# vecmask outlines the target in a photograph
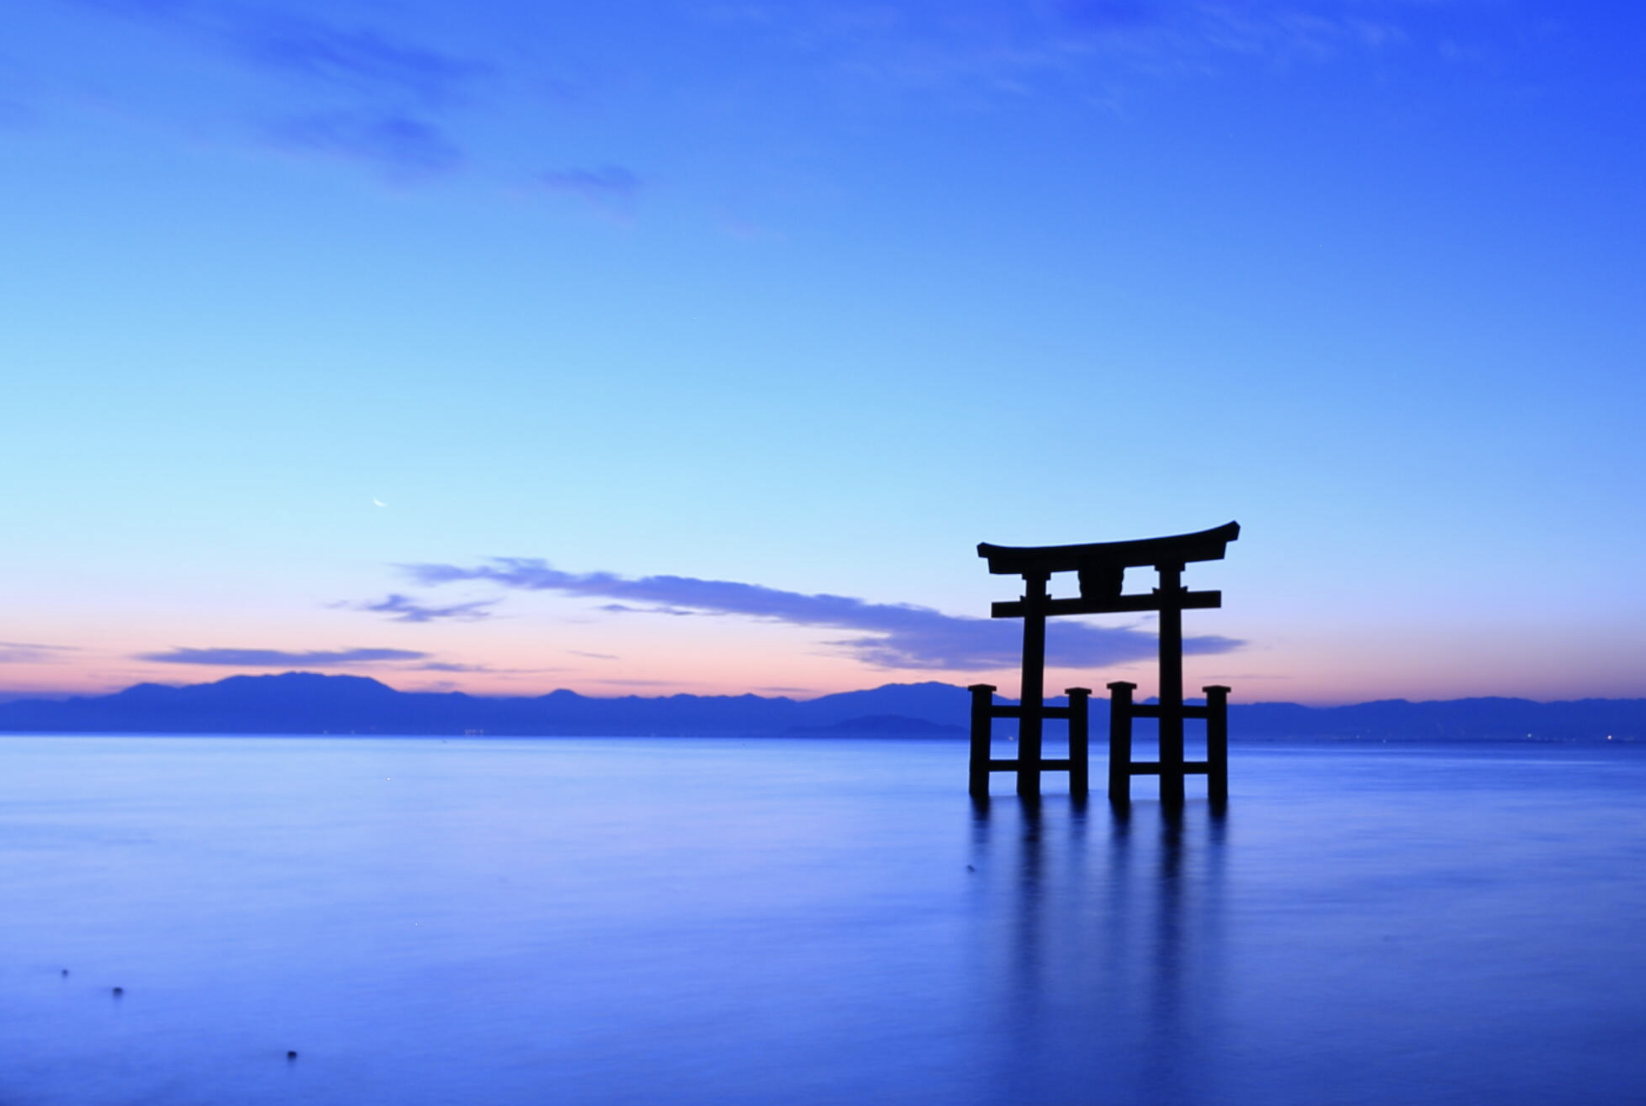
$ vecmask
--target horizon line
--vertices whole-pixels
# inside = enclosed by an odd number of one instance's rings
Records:
[[[833,696],[880,690],[889,687],[945,686],[964,691],[969,685],[940,680],[892,681],[867,687],[811,694],[754,691],[710,693],[682,691],[677,692],[594,694],[563,686],[526,694],[486,694],[453,689],[408,689],[395,686],[376,676],[351,673],[328,673],[302,669],[291,669],[279,672],[239,672],[213,680],[175,683],[147,680],[104,691],[23,689],[0,689],[0,706],[25,701],[59,702],[110,697],[138,687],[149,686],[176,689],[211,686],[235,679],[276,679],[293,676],[368,680],[400,695],[461,695],[480,700],[538,699],[563,692],[592,700],[637,698],[658,699],[685,697],[704,699],[732,699],[750,697],[808,702]],[[1320,709],[1387,703],[1431,704],[1487,700],[1499,700],[1546,704],[1593,702],[1646,702],[1646,696],[1583,696],[1572,698],[1541,699],[1509,694],[1476,694],[1442,698],[1412,699],[1395,695],[1359,700],[1308,701],[1280,699],[1231,700],[1231,706],[1276,705]],[[1011,696],[997,690],[997,697],[1014,702]],[[1151,703],[1158,697],[1150,696],[1138,701]],[[1094,693],[1094,698],[1107,701],[1110,697]],[[1186,696],[1185,702],[1200,701],[1196,696]],[[1063,696],[1047,696],[1048,702]]]

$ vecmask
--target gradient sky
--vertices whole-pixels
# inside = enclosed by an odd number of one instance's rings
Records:
[[[1228,561],[1191,567],[1189,585],[1224,589],[1225,609],[1188,614],[1191,683],[1223,680],[1243,699],[1646,696],[1646,435],[1646,10],[1640,4],[1514,0],[1021,0],[541,3],[530,0],[38,0],[9,11],[0,53],[0,357],[3,373],[0,690],[62,693],[300,668],[483,693],[829,692],[895,681],[992,679],[1014,693],[1015,623],[977,623],[1017,582],[988,575],[973,546],[1127,539],[1242,522]],[[1151,679],[1149,622],[1108,619],[1058,630],[1051,686]]]

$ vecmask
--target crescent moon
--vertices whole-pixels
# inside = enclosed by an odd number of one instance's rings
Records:
[[[375,497],[373,497],[372,502],[378,507],[385,507],[388,505]]]

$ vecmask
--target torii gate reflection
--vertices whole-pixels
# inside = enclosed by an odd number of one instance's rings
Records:
[[[1186,1103],[1219,1102],[1220,1058],[1237,1038],[1225,1004],[1232,963],[1225,935],[1229,818],[1226,808],[1161,807],[1155,814],[1117,804],[1100,817],[1083,802],[1033,798],[1002,802],[999,797],[972,800],[970,831],[979,961],[994,968],[987,976],[990,1000],[977,1006],[990,1023],[985,1039],[998,1041],[998,1094],[989,1101]]]
[[[994,685],[972,685],[970,793],[985,796],[992,771],[1015,771],[1019,795],[1039,795],[1042,771],[1069,771],[1071,794],[1081,798],[1088,792],[1089,688],[1068,688],[1068,707],[1048,707],[1044,701],[1045,625],[1049,616],[1152,611],[1159,612],[1159,692],[1157,705],[1134,703],[1135,683],[1111,682],[1109,790],[1111,801],[1129,802],[1131,775],[1159,775],[1161,803],[1180,806],[1185,800],[1185,774],[1206,774],[1209,800],[1218,805],[1227,799],[1227,688],[1219,685],[1206,686],[1204,707],[1183,703],[1182,610],[1221,607],[1221,591],[1188,592],[1180,582],[1186,563],[1224,559],[1226,544],[1239,538],[1239,523],[1232,523],[1196,533],[1141,540],[1038,547],[977,546],[993,574],[1021,575],[1026,586],[1021,600],[993,603],[992,618],[1024,618],[1020,705],[1013,707],[993,704]],[[1159,719],[1159,762],[1135,762],[1130,754],[1134,718]],[[1018,755],[1012,760],[991,757],[992,719],[999,717],[1019,718]],[[1044,719],[1067,718],[1069,725],[1069,759],[1046,759],[1041,755]],[[1207,722],[1207,759],[1201,763],[1184,761],[1183,719],[1204,718]],[[1150,593],[1122,594],[1126,568],[1150,566],[1158,572],[1158,586]],[[1077,572],[1079,597],[1051,598],[1048,585],[1052,574]]]

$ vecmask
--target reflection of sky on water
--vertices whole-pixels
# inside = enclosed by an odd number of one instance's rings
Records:
[[[0,780],[0,996],[0,1101],[75,1106],[119,1102],[345,1105],[367,1101],[614,1104],[1145,1103],[1162,1106],[1630,1102],[1646,1077],[1634,1027],[1646,1022],[1644,749],[1235,748],[1232,802],[1220,818],[1195,797],[1176,819],[1140,793],[1127,817],[1053,793],[1032,805],[1005,793],[977,806],[965,797],[965,746],[948,742],[14,738]]]
[[[995,796],[973,805],[973,865],[985,878],[1009,887],[1011,921],[1003,929],[1002,1000],[993,1012],[1006,1021],[999,1037],[1013,1043],[999,1054],[997,1097],[1001,1101],[1073,1101],[1100,1088],[1120,1101],[1197,1102],[1209,1066],[1199,1047],[1216,1020],[1218,980],[1217,926],[1226,817],[1203,808],[1173,813],[1152,805],[1117,811],[1106,802],[1078,803],[1058,795],[1038,802]]]
[[[1631,874],[1646,857],[1645,757],[1546,747],[1240,749],[1246,795],[1222,816],[1195,802],[1176,816],[1147,801],[1122,812],[1053,795],[1037,805],[999,794],[973,809],[973,865],[994,884],[978,897],[978,915],[998,948],[992,970],[1005,999],[991,1008],[1000,1041],[991,1101],[1201,1103],[1626,1102],[1646,1087],[1646,1066],[1622,1029],[1641,1013],[1646,956],[1627,934],[1646,919],[1646,891]]]

